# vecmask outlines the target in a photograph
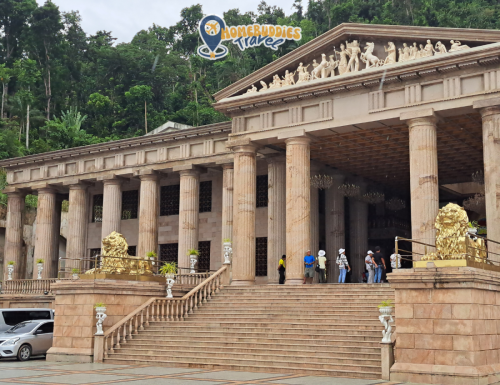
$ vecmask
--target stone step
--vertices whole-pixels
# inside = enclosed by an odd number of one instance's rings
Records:
[[[155,366],[189,368],[195,368],[217,370],[246,371],[268,373],[286,373],[316,376],[325,376],[350,378],[371,379],[379,379],[381,375],[381,370],[377,370],[378,368],[368,371],[356,371],[350,367],[340,370],[299,368],[301,369],[266,365],[264,364],[256,364],[250,365],[247,363],[244,365],[237,365],[233,363],[205,363],[207,364],[194,363],[187,361],[183,362],[177,361],[175,362],[164,359],[159,359],[154,362]],[[151,361],[148,357],[144,358],[133,357],[127,356],[127,358],[114,355],[104,360],[106,363],[126,365],[151,365]]]
[[[162,361],[167,360],[170,362],[191,362],[192,364],[233,365],[247,367],[255,365],[265,365],[269,367],[291,368],[295,369],[338,370],[366,371],[376,373],[380,372],[380,361],[376,364],[369,361],[370,364],[359,362],[348,364],[338,364],[334,362],[328,363],[318,363],[310,360],[306,362],[300,361],[292,361],[289,359],[282,360],[272,359],[246,359],[237,357],[221,358],[216,358],[199,353],[195,355],[182,355],[166,357],[157,355],[152,352],[149,354],[143,354],[130,352],[122,353],[116,352],[109,355],[111,359],[120,357],[129,358],[148,359],[152,363],[156,364],[157,361]]]
[[[245,352],[234,349],[229,349],[219,350],[212,348],[203,351],[204,356],[214,360],[225,359],[267,360],[284,361],[302,363],[311,360],[319,364],[332,364],[334,361],[336,365],[340,364],[379,365],[381,359],[380,354],[367,353],[361,354],[353,353],[340,355],[336,352],[314,351],[280,351],[276,350],[272,352],[268,350],[256,349],[250,350]],[[157,355],[164,358],[177,357],[198,357],[200,353],[198,352],[187,350],[182,347],[171,349],[166,349],[161,347],[148,345],[130,345],[127,343],[118,348],[113,349],[115,353],[126,354],[151,355]]]
[[[240,316],[244,314],[261,315],[274,315],[289,314],[298,317],[304,316],[305,317],[317,317],[321,316],[328,317],[333,316],[335,317],[340,316],[351,317],[355,316],[376,317],[378,320],[380,313],[377,307],[359,307],[358,310],[353,310],[346,308],[337,310],[335,309],[327,309],[320,310],[308,309],[306,313],[303,309],[292,308],[287,310],[259,309],[254,308],[250,309],[246,308],[234,309],[235,308],[227,309],[222,313],[219,307],[211,306],[201,306],[188,317],[201,315],[205,316],[222,315],[220,314],[231,316]]]
[[[327,330],[365,330],[381,332],[384,329],[380,322],[368,322],[357,324],[343,321],[338,323],[327,321],[313,325],[312,323],[306,322],[272,322],[272,320],[252,321],[254,320],[242,321],[221,320],[204,319],[202,323],[200,319],[187,319],[180,324],[176,322],[155,321],[150,322],[150,326],[147,331],[170,330],[178,330],[180,329],[188,331],[192,330],[207,331],[211,331],[215,329],[219,329],[230,330],[234,332],[248,329],[264,331],[278,329],[283,331],[300,332],[303,330],[329,331]]]
[[[193,322],[224,323],[233,322],[238,324],[246,322],[256,323],[265,322],[298,323],[308,323],[309,327],[312,324],[330,325],[349,324],[370,324],[382,326],[379,319],[374,317],[357,316],[357,318],[348,318],[344,316],[327,316],[323,315],[313,316],[306,316],[302,315],[298,316],[287,314],[253,315],[255,316],[240,315],[208,316],[204,314],[191,314],[183,320],[186,322]],[[162,321],[154,321],[157,322],[164,322]]]
[[[333,283],[326,283],[328,284],[286,285],[280,285],[276,284],[264,285],[238,286],[228,286],[224,288],[224,290],[233,291],[262,290],[312,290],[325,289],[338,290],[342,289],[357,290],[365,290],[368,288],[375,290],[381,289],[392,290],[389,283],[376,284],[356,283],[345,284]]]
[[[264,296],[244,296],[246,297],[233,296],[223,297],[215,295],[209,300],[209,302],[240,303],[260,303],[263,301],[267,303],[287,303],[291,301],[301,301],[301,303],[306,304],[312,303],[321,304],[330,303],[341,304],[345,306],[348,304],[355,303],[369,304],[374,300],[373,306],[377,306],[379,301],[383,299],[395,299],[384,296],[380,298],[361,297],[357,298],[351,298],[347,296],[336,296],[328,297],[316,296],[306,297],[308,296],[300,297],[294,296],[289,298]]]
[[[333,353],[337,354],[341,353],[347,355],[369,354],[373,356],[380,357],[380,342],[373,342],[373,346],[368,346],[369,343],[358,344],[354,345],[355,341],[348,340],[338,341],[334,344],[330,345],[326,344],[320,345],[294,344],[277,341],[275,343],[265,342],[252,343],[219,341],[215,345],[213,341],[197,340],[186,340],[178,338],[174,339],[159,341],[152,343],[150,339],[143,338],[139,335],[135,335],[132,340],[127,341],[126,347],[140,346],[149,347],[154,346],[163,349],[167,348],[174,349],[182,347],[183,350],[190,351],[199,351],[200,349],[213,351],[260,352],[275,352],[279,353],[300,352],[309,352],[323,354]]]

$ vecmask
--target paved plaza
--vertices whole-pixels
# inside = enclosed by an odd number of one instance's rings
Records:
[[[155,384],[184,385],[242,385],[247,384],[270,385],[370,385],[374,384],[385,385],[395,385],[399,383],[376,380],[366,380],[312,376],[290,375],[274,373],[260,373],[196,369],[170,368],[140,365],[87,364],[73,363],[58,363],[46,362],[43,358],[26,362],[20,362],[13,360],[0,360],[0,384],[60,385],[75,384],[81,385],[94,384],[104,384],[151,385]]]

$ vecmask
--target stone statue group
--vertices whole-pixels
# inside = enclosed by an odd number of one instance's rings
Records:
[[[380,59],[373,54],[375,47],[375,43],[371,42],[367,42],[363,52],[357,40],[353,40],[351,43],[341,44],[338,52],[334,47],[334,55],[330,55],[328,61],[325,54],[322,54],[320,64],[313,60],[311,73],[308,70],[309,64],[305,66],[302,62],[293,73],[287,70],[282,78],[278,75],[274,75],[272,82],[268,84],[263,81],[260,81],[262,88],[258,89],[254,84],[246,93],[253,93],[275,88],[279,88],[307,82],[316,79],[322,79],[336,76],[335,70],[339,71],[337,76],[353,72],[358,72],[360,69],[360,62],[365,63],[365,69],[384,66],[397,63],[458,51],[471,48],[466,45],[462,45],[460,41],[454,40],[450,41],[451,46],[449,50],[439,40],[434,46],[429,39],[424,46],[424,44],[417,45],[416,42],[409,46],[407,43],[403,43],[403,47],[398,49],[393,42],[389,42],[387,47],[383,46],[388,56],[384,59]],[[297,82],[295,75],[298,74]]]

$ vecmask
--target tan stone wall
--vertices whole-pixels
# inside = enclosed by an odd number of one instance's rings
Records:
[[[42,295],[38,296],[34,295],[5,295],[5,294],[1,296],[0,303],[0,308],[54,308],[55,304],[55,297],[52,295]]]

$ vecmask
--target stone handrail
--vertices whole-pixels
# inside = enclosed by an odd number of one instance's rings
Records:
[[[46,292],[51,292],[51,285],[57,281],[57,278],[51,278],[47,279],[23,279],[7,280],[3,282],[2,289],[2,294],[42,294]]]
[[[125,317],[105,332],[103,336],[96,336],[94,354],[94,362],[102,362],[103,358],[107,358],[109,353],[113,353],[115,348],[120,348],[121,345],[129,340],[152,321],[181,321],[201,305],[211,299],[212,295],[220,291],[220,288],[228,281],[227,274],[229,271],[229,265],[223,265],[219,270],[199,284],[188,293],[179,299],[173,298],[152,298]]]
[[[203,272],[205,273],[184,273],[176,274],[175,277],[175,283],[181,285],[198,285],[211,276],[212,273],[208,272]]]

